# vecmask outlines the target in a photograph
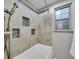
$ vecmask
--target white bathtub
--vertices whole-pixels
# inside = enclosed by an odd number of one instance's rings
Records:
[[[13,58],[16,59],[53,59],[53,51],[52,47],[41,44],[36,44],[36,45],[29,49],[19,55]]]

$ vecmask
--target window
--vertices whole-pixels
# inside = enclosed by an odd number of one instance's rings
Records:
[[[15,38],[19,38],[20,36],[20,29],[12,29],[12,37]]]
[[[55,8],[56,14],[55,13],[56,19],[56,29],[59,30],[69,30],[70,29],[69,20],[70,16],[69,18],[70,12],[70,4],[66,4],[68,5],[64,5],[57,8]]]
[[[25,26],[29,26],[30,24],[29,18],[23,16],[22,19],[22,25]]]
[[[34,35],[35,33],[35,29],[31,29],[31,35]]]

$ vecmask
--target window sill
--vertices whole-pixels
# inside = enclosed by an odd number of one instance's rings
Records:
[[[73,31],[71,30],[54,30],[54,32],[64,32],[69,33],[73,33]]]

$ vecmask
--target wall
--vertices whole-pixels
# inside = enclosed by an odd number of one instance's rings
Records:
[[[55,52],[55,56],[59,58],[60,59],[72,59],[73,57],[67,57],[70,55],[71,56],[72,55],[73,56],[75,57],[75,46],[73,42],[73,46],[72,51],[71,50],[72,41],[73,41],[74,43],[75,39],[73,39],[74,34],[73,36],[74,32],[73,34],[74,30],[74,22],[75,18],[74,20],[75,15],[74,10],[74,1],[70,0],[65,0],[67,1],[58,2],[52,6],[52,8],[50,10],[50,15],[52,12],[52,26],[53,30],[52,28],[53,37],[52,35],[53,40],[52,38],[53,43],[53,47]],[[70,28],[71,26],[71,30],[69,31],[56,31],[55,28],[55,14],[54,16],[55,13],[54,8],[58,7],[62,5],[64,5],[68,3],[71,3],[72,1],[71,10],[71,15],[70,13],[71,17],[70,19],[71,21],[70,26],[71,24]],[[69,53],[70,53],[70,51],[72,52],[71,55]],[[63,57],[62,58],[62,56],[63,56]]]
[[[12,55],[15,56],[19,55],[21,53],[25,50],[29,48],[35,44],[37,43],[38,35],[37,37],[38,33],[38,26],[41,19],[42,21],[41,17],[32,11],[28,9],[28,8],[17,2],[18,3],[18,7],[15,11],[15,13],[11,16],[10,27],[11,32],[12,32],[12,28],[19,28],[20,30],[20,38],[14,38],[10,39],[12,40]],[[24,16],[30,18],[30,27],[28,27],[22,26],[22,16]],[[4,5],[5,9],[8,9],[10,11],[13,6],[13,2],[15,1],[12,0],[6,0],[4,1],[5,5],[5,7]],[[8,18],[8,14],[5,13],[5,21],[6,19],[5,24],[5,29],[6,27]],[[31,35],[31,30],[32,28],[36,29],[36,31],[35,35]],[[12,38],[12,33],[11,36]]]
[[[51,24],[52,26],[51,20],[51,16],[47,14],[47,15],[40,16],[42,15],[40,15],[35,13],[23,5],[17,2],[18,4],[18,8],[16,9],[14,14],[13,14],[11,18],[10,25],[11,32],[12,32],[12,28],[16,28],[20,29],[20,38],[12,38],[12,50],[13,52],[12,51],[13,56],[16,56],[23,52],[25,50],[29,48],[38,42],[39,43],[45,44],[48,45],[52,45],[52,34],[51,36],[52,32],[50,31],[52,31],[51,27],[52,28]],[[28,27],[22,26],[22,16],[24,16],[30,18],[30,27]],[[5,5],[5,7],[4,5],[5,9],[8,9],[10,11],[13,6],[14,5],[12,5],[14,1],[12,0],[8,1],[10,0],[6,0],[4,1]],[[35,35],[31,35],[31,29],[34,28],[36,29],[36,34]],[[8,18],[8,14],[5,13],[5,20],[6,18],[5,25],[5,29],[6,27],[6,26]],[[44,17],[47,16],[49,17]],[[12,33],[11,36],[12,37]]]
[[[71,55],[75,57],[75,34],[73,32],[73,39],[71,48],[70,53],[73,54]],[[74,32],[75,30],[75,0],[72,0],[73,4],[72,3],[72,8],[73,8],[72,12],[73,18],[72,16],[73,22]]]
[[[50,45],[52,46],[52,15],[51,15],[47,12],[44,13],[39,15],[42,17],[43,20],[40,22],[40,31],[39,42],[43,44]]]
[[[11,22],[13,22],[11,24],[13,25],[10,27],[15,28],[19,28],[20,30],[20,38],[13,39],[13,42],[14,46],[13,44],[14,48],[15,49],[12,49],[16,51],[12,54],[15,54],[15,56],[19,54],[30,47],[37,43],[37,39],[38,37],[37,36],[38,32],[37,34],[37,29],[40,19],[39,15],[38,17],[37,14],[34,13],[27,8],[26,9],[23,5],[19,4],[19,8],[16,10]],[[26,16],[26,17],[30,18],[30,27],[23,27],[22,24],[22,16]],[[36,29],[36,34],[35,35],[31,35],[31,29],[34,28]],[[19,14],[19,12],[20,12],[20,13]],[[15,21],[16,21],[16,22],[15,23]]]
[[[65,1],[62,1],[62,0],[53,4],[53,6],[49,9],[49,13],[48,12],[45,12],[46,13],[40,14],[43,18],[44,19],[44,22],[47,20],[50,14],[50,18],[53,18],[47,21],[47,23],[49,23],[49,21],[51,21],[52,20],[52,27],[50,27],[50,24],[49,27],[48,26],[45,27],[45,25],[42,26],[42,29],[40,31],[43,33],[44,32],[45,33],[44,31],[46,30],[49,30],[47,28],[52,28],[52,44],[53,44],[53,47],[55,52],[55,57],[58,57],[63,59],[71,59],[75,57],[75,39],[74,39],[74,27],[75,27],[74,21],[75,22],[75,12],[74,12],[75,7],[74,7],[74,0],[65,0]],[[54,11],[54,8],[64,5],[72,2],[72,5],[71,5],[71,12],[70,15],[71,15],[71,18],[70,18],[70,28],[72,29],[68,31],[57,31],[55,30],[55,11]],[[45,44],[48,44],[48,43],[46,43],[46,39],[42,38],[40,42],[43,43],[45,42]],[[45,34],[46,37],[45,38],[48,38],[48,35],[47,34]],[[47,40],[49,40],[48,42],[50,42],[51,43],[51,40],[47,39]],[[44,24],[42,20],[42,24]],[[43,42],[43,39],[44,39],[44,42]],[[69,57],[69,54],[71,57]],[[44,30],[42,30],[43,28]],[[66,54],[64,55],[64,54]],[[50,23],[51,24],[51,23]],[[44,26],[44,27],[43,27]],[[45,29],[44,28],[45,28]],[[43,32],[42,31],[43,31]],[[43,37],[44,37],[44,36]],[[70,54],[71,54],[71,55]],[[63,57],[62,56],[63,56]],[[73,56],[73,57],[72,57]]]

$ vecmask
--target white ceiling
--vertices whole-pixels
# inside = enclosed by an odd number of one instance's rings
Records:
[[[41,7],[42,9],[45,5],[45,4],[44,0],[26,0],[26,2],[29,1],[31,5],[32,4],[38,11]]]
[[[17,0],[19,1],[23,4],[30,8],[32,10],[36,12],[36,13],[40,13],[47,10],[48,8],[49,7],[54,3],[57,1],[60,1],[58,0]]]

